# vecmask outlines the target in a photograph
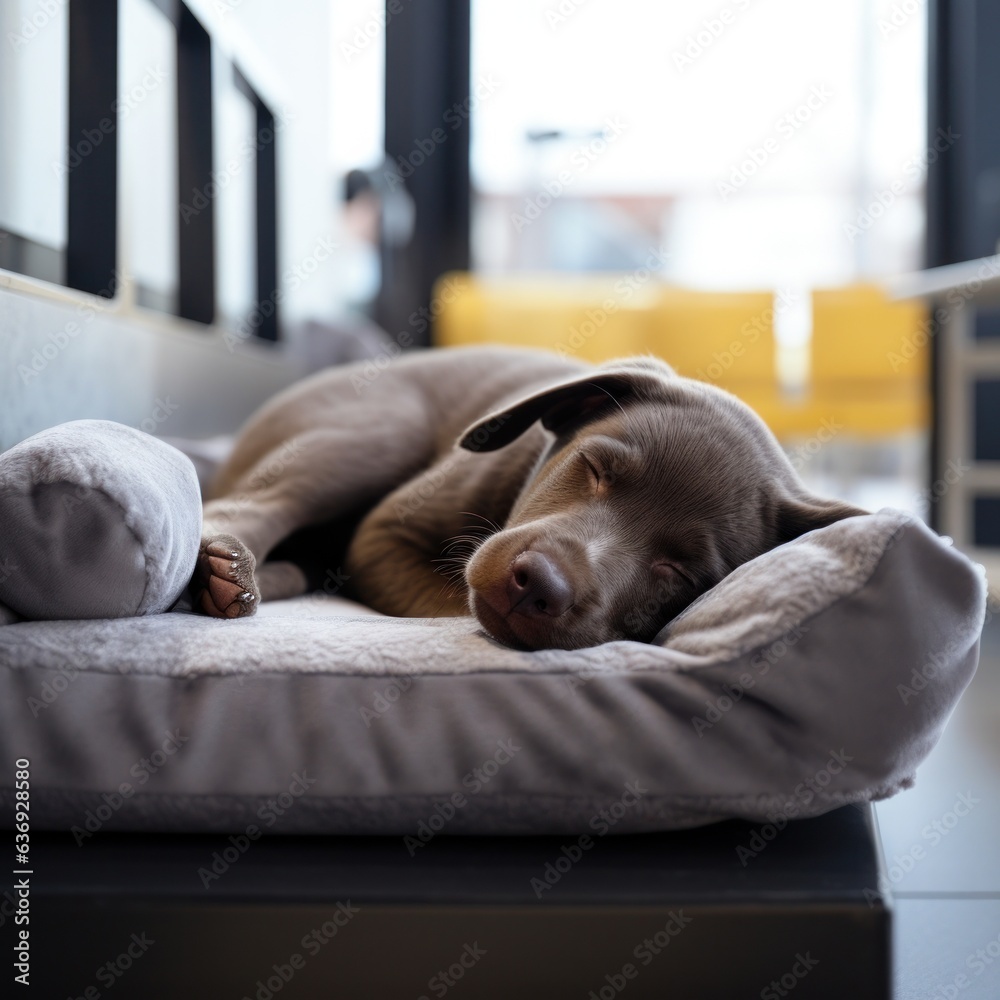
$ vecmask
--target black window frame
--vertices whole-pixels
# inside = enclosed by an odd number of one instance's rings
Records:
[[[118,58],[122,41],[119,29],[121,0],[68,0],[68,151],[89,131],[99,127],[103,137],[67,174],[66,246],[62,248],[50,247],[0,227],[0,268],[111,299],[119,287],[118,234]],[[214,147],[214,106],[212,86],[212,37],[183,0],[148,0],[174,25],[177,42],[177,110],[176,127],[178,164],[177,203],[178,245],[176,302],[157,306],[145,301],[140,305],[209,326],[217,320],[216,215],[213,193]],[[237,64],[230,63],[236,84],[254,106],[256,122],[255,151],[255,296],[251,314],[262,317],[250,333],[269,342],[279,340],[277,134],[275,115]],[[184,217],[183,209],[200,191],[204,207]]]

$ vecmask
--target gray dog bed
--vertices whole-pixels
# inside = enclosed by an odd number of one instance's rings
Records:
[[[103,481],[87,538],[60,542],[61,559],[92,560],[117,518],[129,519],[127,559],[116,571],[134,573],[133,591],[117,589],[118,610],[90,620],[19,620],[0,629],[0,752],[6,761],[30,760],[32,828],[72,829],[80,843],[102,830],[222,831],[252,839],[268,832],[401,834],[413,852],[438,833],[557,833],[583,836],[687,827],[732,817],[777,823],[891,795],[910,784],[975,670],[985,603],[983,572],[917,520],[895,510],[847,519],[783,545],[738,569],[683,613],[651,644],[620,642],[574,651],[517,652],[489,640],[472,619],[392,620],[326,595],[263,605],[255,618],[222,622],[178,611],[153,613],[182,577],[162,542],[169,530],[184,553],[190,550],[197,490],[188,460],[173,451],[161,457],[151,505],[162,527],[144,536],[142,491]],[[4,477],[9,452],[0,457],[0,493],[8,524],[38,525],[37,493],[23,475]],[[117,444],[124,467],[150,440],[125,436]],[[5,817],[13,816],[13,765],[0,778]],[[9,572],[0,599],[13,606],[22,592]],[[151,565],[169,568],[169,587],[151,578]],[[96,485],[71,462],[64,475],[86,480],[94,497]],[[101,466],[103,479],[115,479],[112,461]],[[48,571],[25,563],[20,573]]]

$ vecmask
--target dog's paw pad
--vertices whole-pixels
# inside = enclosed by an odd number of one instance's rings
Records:
[[[216,535],[202,540],[193,582],[193,587],[196,607],[209,616],[223,618],[235,618],[253,615],[261,598],[254,578],[255,558],[243,543],[231,535]]]

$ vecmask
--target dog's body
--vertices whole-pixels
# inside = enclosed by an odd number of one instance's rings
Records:
[[[809,495],[766,426],[742,402],[716,388],[677,376],[668,366],[651,358],[628,359],[598,368],[543,352],[489,348],[466,348],[410,354],[369,380],[358,365],[329,369],[298,383],[266,404],[246,425],[205,506],[204,538],[195,582],[202,611],[227,618],[253,613],[259,600],[302,593],[308,586],[302,568],[263,560],[299,528],[339,522],[351,526],[344,570],[352,595],[390,616],[476,615],[493,637],[524,648],[576,647],[619,638],[650,639],[665,623],[739,564],[803,532],[863,511]]]

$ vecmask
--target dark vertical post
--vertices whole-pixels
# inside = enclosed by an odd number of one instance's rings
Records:
[[[929,158],[927,176],[927,266],[936,266],[993,254],[1000,236],[1000,111],[994,98],[1000,83],[1000,65],[994,56],[1000,31],[1000,6],[987,0],[932,0],[928,10],[928,140],[933,149],[936,139],[949,144],[945,152]]]
[[[930,0],[927,11],[928,67],[927,136],[933,136],[940,123],[951,120],[948,82],[951,72],[951,34],[949,30],[949,0]],[[952,160],[946,156],[933,164],[928,164],[926,183],[926,205],[925,266],[932,267],[954,260],[947,213],[948,191],[954,186],[951,177]],[[940,361],[939,324],[935,323],[934,335],[931,339],[928,377],[931,406],[928,458],[929,484],[934,483],[944,462],[941,421],[942,382]],[[941,530],[939,504],[929,503],[928,519],[932,529]]]
[[[1000,84],[1000,64],[995,57],[1000,30],[1000,6],[990,0],[932,0],[929,9],[928,137],[931,149],[938,140],[947,150],[929,158],[927,177],[927,264],[934,267],[997,253],[1000,236],[1000,108],[995,100]],[[940,345],[932,339],[932,435],[931,482],[941,479],[948,459],[984,460],[1000,451],[1000,429],[993,420],[973,422],[969,427],[972,455],[946,456],[941,443],[941,408],[945,402],[939,374]],[[979,341],[1000,342],[1000,315],[996,310],[969,305],[973,336]],[[984,405],[1000,391],[986,372],[976,373],[971,365],[967,371],[966,392]],[[981,503],[982,497],[974,496],[974,534],[1000,534],[1000,525],[995,521],[997,508]],[[931,524],[938,528],[937,504],[931,504]],[[957,408],[960,401],[950,400],[950,406]]]
[[[273,341],[278,339],[279,324],[277,295],[278,281],[277,230],[277,168],[275,120],[273,115],[260,100],[255,99],[258,153],[256,163],[256,297],[263,318],[254,333],[261,338]]]
[[[952,71],[951,63],[950,0],[929,0],[927,11],[927,63],[927,135],[932,138],[940,124],[951,120],[949,79]],[[928,165],[926,185],[925,267],[935,267],[955,260],[950,246],[949,223],[946,213],[948,194],[953,185],[951,174],[952,158],[946,157]]]
[[[254,202],[256,242],[255,288],[254,313],[261,319],[253,328],[254,335],[263,339],[275,341],[279,338],[279,306],[277,300],[278,278],[277,187],[277,133],[274,115],[261,99],[238,67],[233,65],[233,78],[235,86],[254,108],[255,118],[255,197]]]
[[[215,316],[215,276],[214,189],[212,185],[213,141],[211,42],[208,34],[188,8],[181,3],[177,23],[178,198],[179,202],[178,314],[182,317],[204,323],[212,323]]]
[[[117,123],[115,111],[118,85],[117,70],[118,0],[74,0],[69,5],[68,138],[66,284],[70,287],[111,298],[116,291],[117,210]]]
[[[406,330],[418,344],[429,344],[429,328],[410,323],[410,317],[430,308],[432,284],[445,271],[469,267],[470,189],[469,156],[470,36],[470,0],[421,0],[400,5],[399,0],[387,0],[385,39],[385,150],[388,159],[397,167],[415,204],[415,231],[408,247],[383,252],[383,282],[376,308],[376,317],[394,336]]]

